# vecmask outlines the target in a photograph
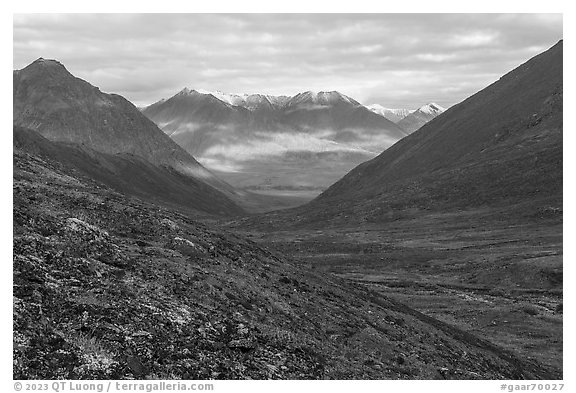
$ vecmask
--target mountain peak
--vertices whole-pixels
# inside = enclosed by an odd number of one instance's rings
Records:
[[[179,91],[176,95],[189,95],[193,92],[195,92],[195,91],[190,89],[186,87],[183,88],[183,89]]]
[[[290,99],[290,104],[293,105],[309,104],[326,106],[330,106],[335,104],[342,103],[351,104],[355,106],[361,106],[358,102],[351,98],[337,91],[327,91],[329,92],[322,91],[318,92],[310,91],[306,91],[296,95]]]
[[[411,110],[404,108],[391,108],[385,107],[379,104],[372,104],[365,107],[373,112],[382,116],[395,123],[397,123],[415,111],[416,110]]]
[[[62,63],[57,60],[53,59],[46,59],[41,57],[31,63],[34,64],[38,64],[47,65],[49,66],[54,65],[63,66]]]
[[[418,111],[429,114],[439,114],[445,111],[446,109],[439,105],[434,103],[429,103],[425,105],[424,105],[418,109]]]
[[[68,72],[64,65],[60,62],[58,60],[52,59],[45,59],[41,57],[29,64],[25,69],[42,67],[44,69],[49,69],[60,70]]]

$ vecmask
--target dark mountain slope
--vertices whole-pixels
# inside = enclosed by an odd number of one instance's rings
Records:
[[[297,213],[305,212],[307,222],[314,221],[320,213],[323,218],[354,212],[356,218],[362,220],[375,220],[393,210],[398,211],[413,208],[430,210],[486,206],[504,206],[525,202],[535,209],[545,206],[562,209],[562,41],[504,76],[498,81],[437,117],[413,134],[403,139],[374,159],[360,165]]]
[[[15,379],[268,379],[382,378],[403,379],[553,379],[559,376],[531,360],[520,360],[507,351],[374,292],[328,275],[320,274],[275,255],[251,242],[227,233],[217,233],[179,213],[115,193],[61,165],[17,148],[14,152],[13,252],[14,258],[13,375]]]
[[[197,214],[202,212],[211,214],[226,215],[236,215],[244,212],[239,207],[217,190],[203,182],[192,177],[181,174],[169,166],[156,166],[141,158],[132,154],[110,154],[98,152],[83,145],[61,142],[51,142],[34,131],[14,126],[13,135],[14,148],[33,154],[55,163],[101,183],[125,194],[136,196],[162,204],[173,206],[193,212]]]
[[[51,141],[66,142],[80,144],[100,152],[110,154],[125,153],[140,157],[152,164],[168,166],[181,173],[211,185],[224,193],[230,198],[237,198],[234,189],[200,165],[196,160],[167,136],[151,121],[147,118],[131,103],[119,95],[102,93],[98,88],[70,74],[62,64],[54,60],[39,59],[22,69],[13,72],[13,117],[14,125],[34,130]]]

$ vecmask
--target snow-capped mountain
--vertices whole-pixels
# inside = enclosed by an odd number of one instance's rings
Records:
[[[411,110],[403,108],[397,109],[387,108],[379,104],[373,104],[371,105],[367,105],[366,107],[373,112],[378,114],[382,116],[395,123],[397,123],[411,113],[416,110]]]
[[[408,115],[397,123],[403,130],[409,134],[415,131],[431,120],[445,111],[445,109],[439,105],[434,103],[429,103],[419,108],[413,112]]]
[[[210,91],[202,89],[192,90],[186,88],[182,91],[186,91],[190,94],[195,93],[205,95],[210,95],[230,105],[243,107],[252,111],[264,109],[278,109],[284,105],[290,97],[286,96],[278,96],[258,94],[245,94],[225,93],[217,90],[215,91]]]
[[[305,109],[311,107],[315,110],[317,105],[322,107],[340,105],[362,106],[357,101],[343,94],[336,91],[326,92],[318,92],[306,91],[308,92],[299,93],[288,100],[285,105],[287,109],[303,108]]]
[[[440,114],[446,110],[446,109],[437,104],[433,103],[429,103],[419,108],[417,111],[427,114],[436,116]]]
[[[326,92],[302,92],[291,97],[256,94],[230,94],[217,91],[193,90],[186,88],[171,98],[155,103],[141,112],[158,124],[177,143],[208,167],[225,173],[224,178],[241,187],[246,186],[247,172],[251,173],[249,186],[260,187],[262,182],[273,187],[325,187],[358,164],[373,157],[407,135],[402,129],[387,119],[370,111],[356,100],[336,91]],[[289,166],[293,172],[287,173]]]

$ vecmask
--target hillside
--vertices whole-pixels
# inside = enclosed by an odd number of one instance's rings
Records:
[[[14,152],[13,208],[14,288],[14,379],[23,379],[323,379],[554,379],[558,375],[532,360],[520,360],[510,352],[466,332],[422,314],[376,292],[312,270],[227,232],[216,232],[182,214],[118,194],[70,170],[59,163],[16,148]]]

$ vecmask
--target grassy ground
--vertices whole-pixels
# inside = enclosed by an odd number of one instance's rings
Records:
[[[310,268],[336,275],[391,297],[425,314],[487,339],[528,359],[536,359],[562,372],[562,223],[555,217],[515,223],[491,221],[483,223],[477,219],[478,211],[463,211],[449,214],[434,213],[407,220],[390,221],[385,226],[367,225],[363,227],[317,230],[251,232],[252,239],[297,259]]]

